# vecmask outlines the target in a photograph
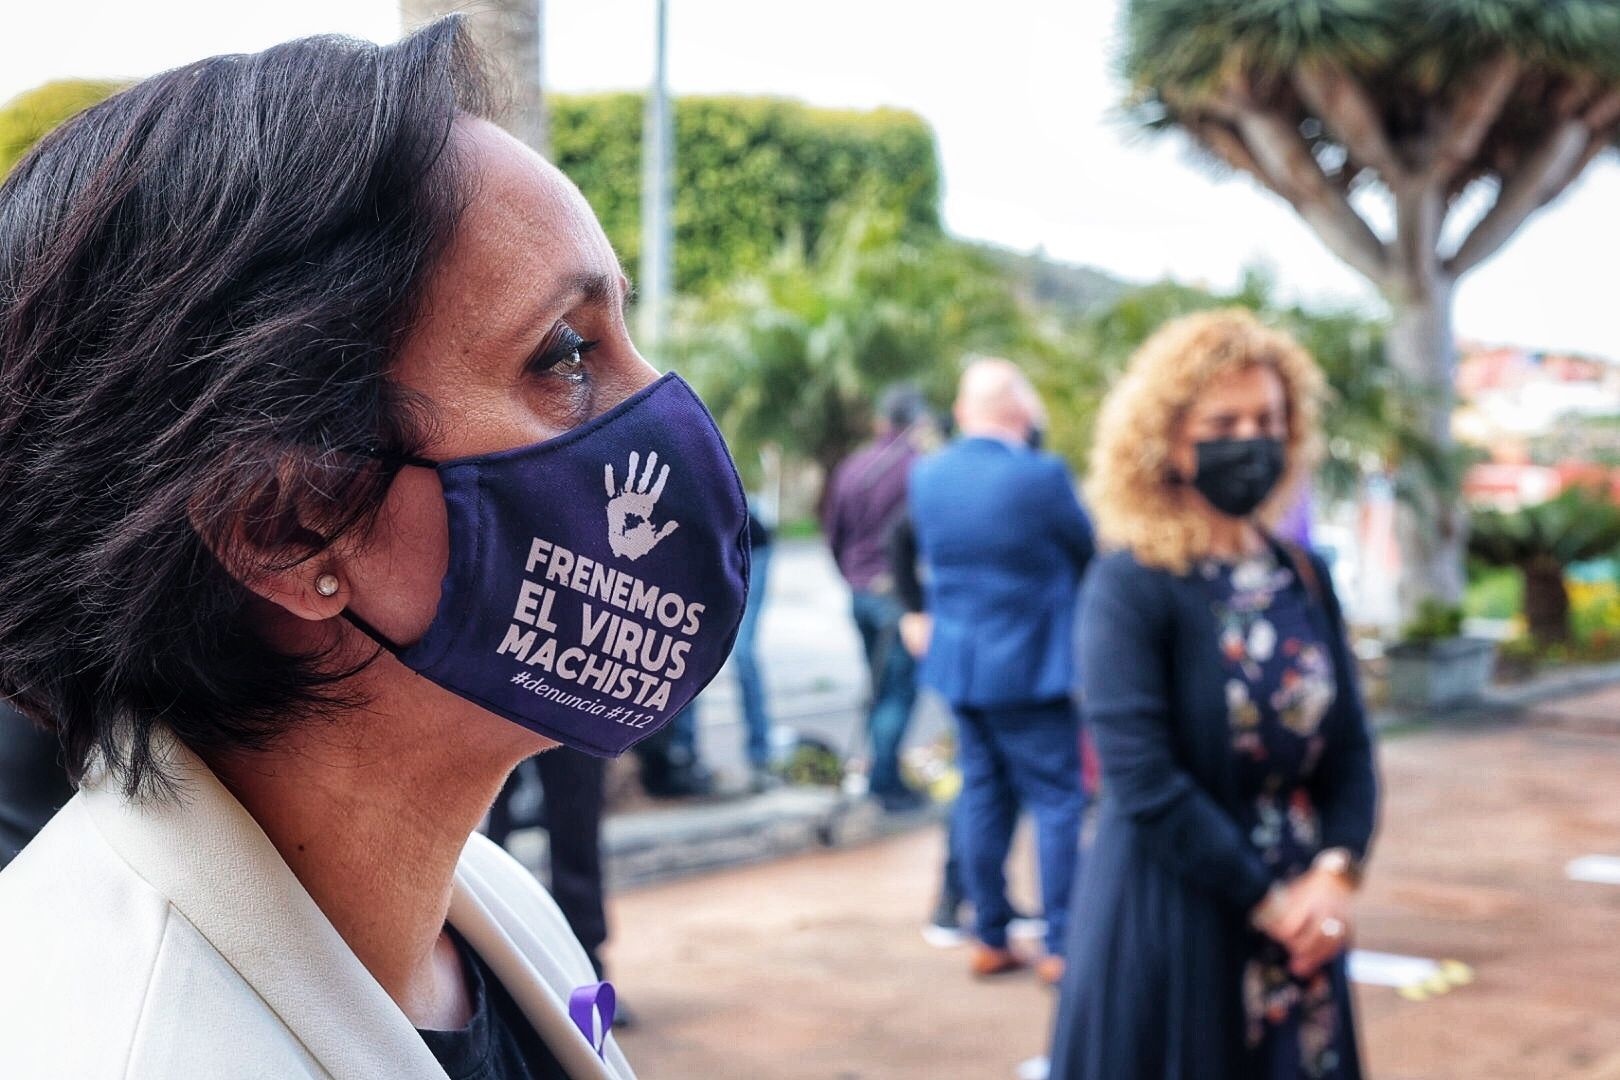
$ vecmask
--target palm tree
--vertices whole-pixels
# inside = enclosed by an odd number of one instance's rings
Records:
[[[415,0],[401,0],[402,21],[407,32],[448,14],[460,13],[466,16],[469,31],[509,107],[503,125],[516,138],[544,155],[549,151],[542,81],[544,0]]]
[[[922,230],[907,230],[900,210],[858,198],[836,209],[815,248],[791,239],[762,272],[748,274],[711,293],[686,297],[675,310],[670,359],[700,390],[746,469],[766,445],[820,465],[824,476],[867,434],[872,403],[887,384],[903,380],[917,382],[936,401],[950,400],[963,356],[971,352],[1011,350],[1022,358],[1030,345],[1026,315],[1002,273],[981,252]]]
[[[1485,511],[1474,514],[1469,543],[1470,554],[1489,565],[1517,568],[1523,577],[1525,614],[1532,640],[1541,645],[1566,642],[1571,638],[1570,605],[1564,574],[1571,564],[1612,555],[1620,545],[1620,508],[1601,492],[1587,492],[1577,487],[1566,490],[1555,499],[1511,513]]]
[[[1392,363],[1423,390],[1426,433],[1436,447],[1449,448],[1455,360],[1451,305],[1458,280],[1497,252],[1534,213],[1562,193],[1620,133],[1620,5],[1611,0],[1128,0],[1123,67],[1132,85],[1129,106],[1147,128],[1182,130],[1218,162],[1247,174],[1289,203],[1338,257],[1368,278],[1388,301],[1393,319],[1386,346]],[[1462,595],[1462,546],[1467,523],[1451,492],[1440,491],[1424,515],[1404,515],[1402,538],[1406,567],[1401,594],[1408,609],[1430,593],[1453,602]],[[1385,205],[1390,228],[1377,229],[1358,207],[1362,194]]]

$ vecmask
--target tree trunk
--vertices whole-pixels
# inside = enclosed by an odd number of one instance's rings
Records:
[[[1572,636],[1569,598],[1565,583],[1563,567],[1551,560],[1539,560],[1521,567],[1524,580],[1524,609],[1531,637],[1539,646],[1567,643]]]
[[[401,16],[407,33],[446,14],[465,13],[471,37],[483,56],[495,87],[497,104],[503,107],[502,126],[517,139],[543,155],[549,154],[548,126],[544,103],[541,77],[543,0],[479,0],[471,5],[464,0],[401,0]]]
[[[1406,462],[1401,465],[1401,489],[1413,497],[1403,500],[1397,511],[1397,532],[1402,561],[1398,594],[1403,618],[1410,618],[1423,598],[1432,596],[1452,604],[1460,603],[1464,589],[1464,557],[1467,519],[1459,490],[1449,481],[1437,488],[1416,463]],[[1389,361],[1421,395],[1422,430],[1439,452],[1449,456],[1454,448],[1450,424],[1455,403],[1456,354],[1452,323],[1452,289],[1449,283],[1436,283],[1423,289],[1405,290],[1389,296],[1393,318],[1387,344]]]

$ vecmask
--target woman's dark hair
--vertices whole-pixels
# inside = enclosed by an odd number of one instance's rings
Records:
[[[254,55],[219,56],[147,79],[81,114],[45,138],[0,186],[0,695],[56,730],[75,775],[99,756],[128,793],[171,786],[152,739],[160,724],[200,752],[261,748],[297,721],[344,704],[329,657],[278,653],[245,625],[250,596],[213,551],[295,552],[282,566],[313,556],[351,529],[364,533],[384,499],[391,473],[356,449],[415,450],[424,418],[385,375],[420,306],[425,280],[452,233],[468,192],[448,143],[456,116],[487,111],[483,83],[458,17],[447,18],[387,48],[331,36],[294,41]]]

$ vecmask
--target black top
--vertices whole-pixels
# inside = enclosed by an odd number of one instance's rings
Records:
[[[500,982],[474,950],[452,929],[450,933],[461,955],[474,1005],[473,1017],[464,1029],[450,1031],[418,1029],[423,1041],[452,1080],[566,1080],[566,1072]]]
[[[60,744],[54,735],[36,727],[25,717],[4,703],[0,703],[0,869],[5,866],[73,795],[74,790],[60,761]]]
[[[896,597],[906,612],[922,612],[925,606],[925,593],[918,569],[918,552],[915,528],[908,512],[897,514],[887,540],[887,552]]]

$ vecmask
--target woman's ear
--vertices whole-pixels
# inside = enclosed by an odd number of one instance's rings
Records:
[[[348,603],[349,593],[342,577],[327,560],[312,558],[282,569],[260,569],[256,574],[237,577],[255,594],[297,618],[308,621],[323,621],[340,615]]]
[[[252,592],[297,619],[321,622],[339,615],[351,599],[341,555],[317,530],[305,523],[306,512],[291,494],[293,486],[283,470],[252,486],[225,485],[233,489],[219,501],[195,499],[188,512],[194,529],[225,570]],[[221,512],[220,506],[238,506],[237,512]]]

